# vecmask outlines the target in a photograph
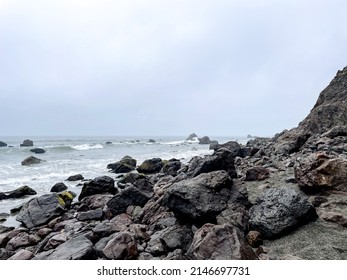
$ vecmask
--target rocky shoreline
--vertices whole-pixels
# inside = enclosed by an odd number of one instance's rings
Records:
[[[61,185],[56,187],[56,192],[33,198],[20,209],[16,218],[22,225],[16,229],[0,225],[0,259],[52,259],[118,259],[133,260],[162,259],[171,260],[194,259],[202,260],[207,259],[263,260],[272,259],[347,259],[347,102],[347,67],[338,73],[326,89],[322,91],[315,106],[307,117],[297,128],[282,132],[272,138],[252,138],[245,146],[233,141],[224,144],[210,143],[214,153],[203,157],[195,157],[186,165],[176,159],[165,161],[158,158],[149,159],[138,165],[136,159],[125,156],[121,161],[107,165],[113,175],[82,181],[79,197]],[[11,194],[0,194],[0,199],[13,199],[20,195],[18,191]],[[23,195],[34,194],[33,190],[24,187]]]

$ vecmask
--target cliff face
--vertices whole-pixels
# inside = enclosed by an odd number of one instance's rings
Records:
[[[337,74],[327,87],[321,92],[316,103],[310,113],[303,121],[299,123],[298,127],[292,129],[288,131],[285,131],[274,137],[276,154],[288,154],[299,151],[300,149],[310,137],[324,133],[338,126],[340,130],[347,130],[347,66],[342,70],[337,72]]]

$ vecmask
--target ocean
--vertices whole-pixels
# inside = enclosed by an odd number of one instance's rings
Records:
[[[201,156],[212,154],[213,150],[209,150],[209,145],[200,145],[197,140],[193,141],[185,141],[186,137],[181,136],[173,137],[82,137],[1,137],[0,140],[8,144],[8,147],[0,148],[0,192],[7,192],[23,186],[28,186],[34,189],[39,195],[48,193],[55,183],[62,182],[68,186],[69,190],[79,194],[82,186],[78,186],[79,181],[75,182],[65,181],[70,175],[82,174],[85,179],[92,179],[96,177],[105,175],[116,178],[118,174],[110,173],[106,167],[110,163],[114,163],[126,155],[130,156],[137,160],[138,166],[146,159],[158,157],[164,159],[177,158],[186,164],[193,156]],[[33,197],[29,196],[21,199],[0,200],[0,213],[10,213],[10,210],[21,205]],[[46,161],[40,164],[29,166],[22,166],[21,162],[31,155]],[[235,140],[245,144],[249,140],[245,137],[214,137],[210,139],[224,143],[231,140]],[[18,147],[26,139],[34,140],[34,147]],[[29,151],[33,148],[43,148],[46,152],[42,154],[35,154]],[[9,217],[2,225],[16,225],[14,218]],[[156,143],[150,143],[148,139],[153,139]]]

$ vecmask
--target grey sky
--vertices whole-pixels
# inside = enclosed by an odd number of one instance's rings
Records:
[[[0,135],[186,135],[192,132],[202,135],[270,135],[295,126],[307,115],[317,99],[319,93],[329,82],[338,70],[346,66],[347,32],[347,2],[343,0],[290,0],[286,1],[272,0],[232,0],[206,1],[202,0],[152,1],[71,0],[43,1],[0,0]]]

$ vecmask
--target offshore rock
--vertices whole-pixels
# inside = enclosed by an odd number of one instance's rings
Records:
[[[20,163],[24,166],[29,166],[34,164],[38,164],[42,162],[43,162],[45,161],[32,156],[31,156],[27,158]]]
[[[7,147],[7,143],[0,141],[0,147]]]
[[[21,198],[28,195],[35,195],[37,194],[36,191],[31,188],[27,186],[24,186],[9,192],[4,193],[0,192],[0,200],[5,199],[17,198]]]
[[[110,168],[112,172],[117,173],[127,173],[132,171],[135,170],[137,162],[137,161],[129,156],[126,156],[122,158],[122,159],[115,163],[108,164],[107,167],[109,170]]]
[[[20,147],[29,147],[33,146],[33,141],[28,139],[26,139],[26,141],[25,139],[21,145],[20,143]]]
[[[46,152],[44,149],[40,148],[33,148],[35,149],[31,149],[30,152],[32,152],[36,154],[42,154]]]

